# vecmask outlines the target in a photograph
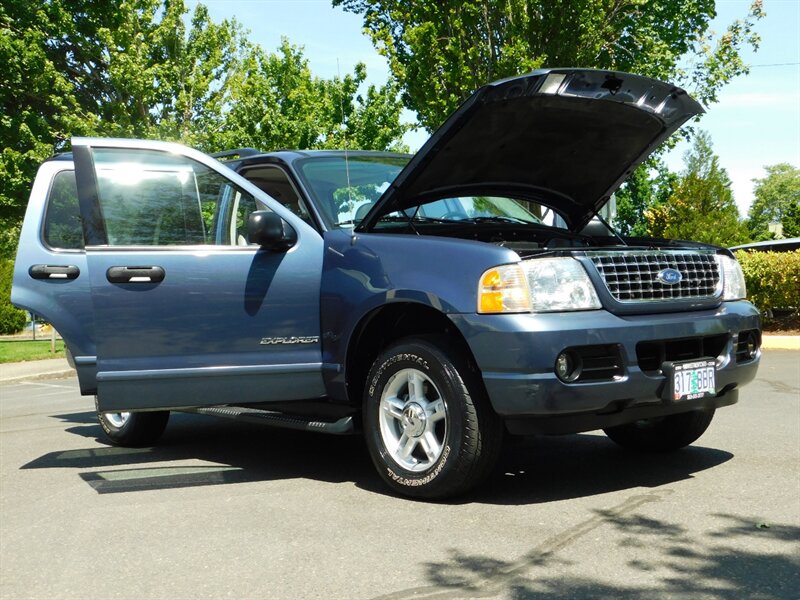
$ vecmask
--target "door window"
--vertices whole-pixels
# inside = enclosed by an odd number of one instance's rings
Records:
[[[54,178],[49,193],[43,232],[43,240],[50,248],[62,250],[78,250],[84,248],[84,243],[74,170],[65,170],[57,173]]]
[[[99,202],[104,219],[109,244],[116,246],[234,245],[247,243],[246,223],[248,214],[258,208],[255,199],[215,171],[189,158],[160,151],[100,148],[93,151]]]
[[[240,171],[241,175],[282,204],[296,215],[308,223],[313,225],[309,211],[297,190],[287,175],[281,168],[270,165],[261,165],[263,166],[250,167]]]

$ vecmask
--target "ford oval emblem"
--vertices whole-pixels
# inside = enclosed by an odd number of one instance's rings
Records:
[[[662,283],[668,285],[673,285],[679,283],[682,279],[682,275],[680,271],[670,268],[659,271],[655,278]]]

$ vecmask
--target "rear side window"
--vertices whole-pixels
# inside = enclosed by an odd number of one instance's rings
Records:
[[[43,235],[45,243],[52,248],[59,249],[75,250],[84,248],[84,242],[77,193],[75,174],[72,170],[57,172],[51,186],[46,212]]]

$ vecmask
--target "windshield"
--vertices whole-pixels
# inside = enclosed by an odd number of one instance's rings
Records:
[[[306,187],[314,197],[315,203],[329,226],[340,228],[346,227],[350,228],[358,224],[410,159],[410,156],[394,155],[379,155],[368,156],[351,154],[346,162],[344,156],[312,157],[298,161],[297,169]]]
[[[359,224],[411,158],[403,155],[354,153],[346,161],[344,156],[313,156],[297,161],[297,171],[312,196],[327,225],[334,228],[352,228]],[[374,226],[381,229],[395,229],[399,224],[418,223],[454,224],[481,223],[544,224],[559,227],[565,226],[562,219],[538,203],[498,196],[459,196],[423,202],[419,205],[384,215]]]
[[[510,222],[527,224],[534,223],[538,224],[542,221],[518,201],[510,198],[487,196],[469,196],[465,197],[446,198],[423,204],[417,207],[406,209],[405,214],[409,217],[415,217],[422,220],[434,220],[442,222],[458,221],[476,222],[487,221]],[[380,222],[398,216],[402,213],[394,213],[382,218]]]

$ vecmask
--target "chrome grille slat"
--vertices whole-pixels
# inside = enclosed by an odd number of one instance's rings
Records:
[[[627,251],[615,253],[587,253],[611,294],[617,301],[629,303],[687,299],[713,298],[720,294],[720,278],[718,266],[714,254],[699,252],[677,252]],[[681,272],[682,278],[678,283],[671,285],[659,281],[656,277],[662,269],[674,269]]]

